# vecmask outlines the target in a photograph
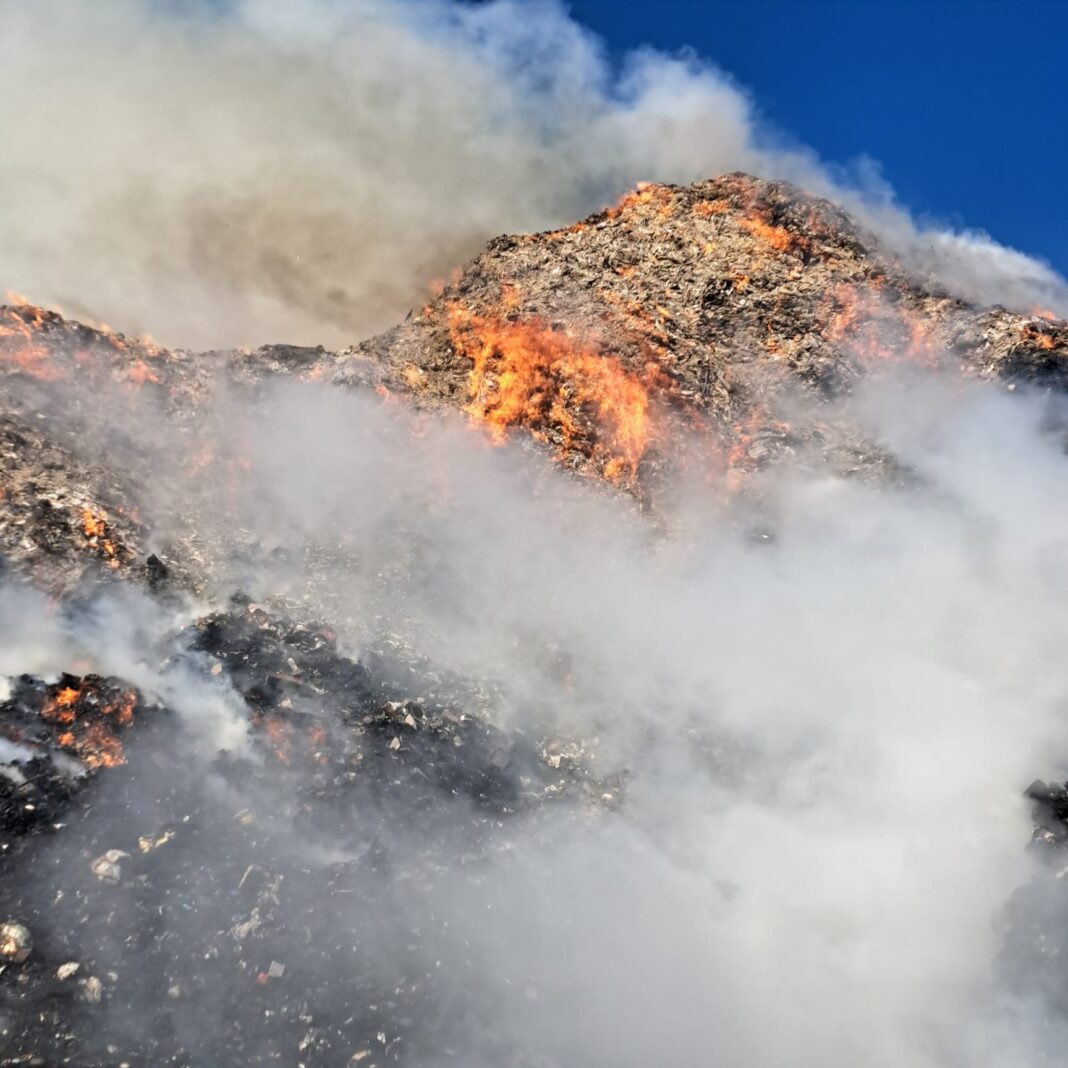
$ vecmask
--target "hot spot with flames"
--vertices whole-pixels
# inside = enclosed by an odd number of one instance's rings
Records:
[[[523,429],[554,446],[558,458],[565,461],[575,448],[592,458],[608,481],[622,483],[634,480],[643,457],[660,433],[654,393],[667,388],[668,380],[658,365],[650,361],[637,373],[627,370],[618,357],[577,341],[566,332],[536,318],[505,318],[477,315],[458,304],[449,310],[449,331],[455,351],[472,362],[466,411],[489,429],[495,440],[503,441],[510,429]]]
[[[125,763],[126,756],[120,735],[133,725],[136,713],[143,703],[136,689],[122,687],[92,674],[81,678],[65,674],[58,682],[46,689],[40,711],[41,718],[55,729],[55,742],[90,769],[114,767]]]

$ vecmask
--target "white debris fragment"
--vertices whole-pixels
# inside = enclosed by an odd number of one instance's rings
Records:
[[[269,966],[267,973],[270,978],[277,979],[283,977],[285,970],[285,965],[279,962],[272,960]]]
[[[28,958],[32,950],[33,942],[31,933],[25,925],[15,922],[8,922],[0,925],[0,959],[8,962],[21,963]]]
[[[56,977],[61,980],[66,980],[72,977],[79,971],[80,965],[78,962],[66,962],[58,967],[56,973]]]
[[[93,861],[90,866],[93,873],[100,880],[115,883],[121,881],[122,871],[121,865],[117,862],[130,855],[124,851],[112,849]]]
[[[102,1000],[103,986],[101,980],[94,976],[90,976],[85,982],[83,988],[83,993],[85,1000],[91,1003],[98,1003]]]
[[[389,749],[393,751],[398,751],[401,747],[401,742],[399,737],[395,736],[389,745]]]

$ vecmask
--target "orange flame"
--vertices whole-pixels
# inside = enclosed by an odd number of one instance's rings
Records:
[[[87,506],[83,509],[82,516],[83,533],[91,546],[98,549],[110,567],[117,568],[119,564],[116,547],[113,541],[108,535],[108,525],[106,517],[102,512],[98,512]]]
[[[835,288],[825,302],[826,324],[822,333],[826,340],[847,347],[863,358],[877,360],[911,359],[923,363],[934,363],[935,355],[930,335],[934,324],[929,319],[901,304],[892,305],[872,290],[862,289],[843,283]]]
[[[265,717],[261,723],[275,757],[282,764],[289,766],[291,759],[293,727],[285,720],[275,717]]]
[[[100,693],[91,685],[81,689],[67,685],[58,689],[47,698],[41,709],[41,719],[67,728],[56,736],[57,745],[74,753],[88,768],[112,767],[125,763],[125,754],[122,744],[115,731],[129,726],[133,721],[138,699],[136,691],[124,690],[117,699],[103,701],[98,705],[94,699]]]
[[[142,386],[147,382],[160,383],[160,378],[149,366],[143,359],[137,358],[129,366],[127,370],[127,381],[138,387]]]
[[[7,294],[7,299],[12,301],[15,307],[0,307],[0,362],[12,364],[24,373],[43,381],[53,381],[63,376],[62,372],[51,365],[49,349],[39,341],[36,331],[44,325],[44,313],[26,302],[15,294]]]
[[[66,725],[72,724],[78,715],[75,706],[81,695],[81,691],[71,687],[64,687],[47,700],[40,713],[44,719]]]
[[[674,214],[677,207],[672,190],[665,186],[639,181],[633,191],[625,195],[614,205],[606,210],[605,215],[612,220],[618,218],[630,209],[646,205],[656,205],[658,218],[667,219]]]
[[[741,219],[741,225],[753,235],[766,243],[777,251],[785,252],[791,249],[795,243],[795,237],[791,232],[781,227],[774,226],[756,216]]]
[[[663,374],[655,363],[647,364],[641,377],[626,370],[619,359],[582,346],[539,319],[512,321],[476,315],[459,306],[452,306],[449,315],[450,337],[455,350],[472,361],[467,412],[488,427],[495,442],[502,443],[511,427],[524,427],[540,440],[554,442],[561,458],[580,443],[586,443],[590,456],[599,462],[606,477],[614,481],[633,476],[655,433],[648,388],[659,384]]]

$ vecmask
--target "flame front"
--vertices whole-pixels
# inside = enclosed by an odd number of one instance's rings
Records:
[[[514,321],[477,315],[455,304],[449,314],[450,337],[455,350],[472,361],[466,412],[488,427],[495,441],[502,443],[511,427],[524,427],[540,440],[554,443],[561,457],[582,442],[610,481],[620,481],[633,477],[655,434],[649,388],[660,384],[663,375],[656,363],[647,364],[641,376],[627,371],[619,359],[578,344],[569,335],[538,319]]]

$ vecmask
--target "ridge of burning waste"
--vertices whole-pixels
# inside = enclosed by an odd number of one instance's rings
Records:
[[[648,502],[662,476],[688,459],[679,442],[703,438],[699,461],[739,485],[747,474],[805,449],[839,470],[886,474],[877,449],[835,419],[797,422],[792,399],[800,387],[817,407],[849,392],[854,383],[895,363],[944,368],[967,376],[1062,385],[1068,382],[1068,325],[1038,308],[1029,313],[971,307],[915,277],[836,207],[788,185],[735,174],[689,186],[644,186],[612,208],[571,226],[545,234],[497,238],[419,313],[393,330],[342,353],[333,379],[344,382],[363,367],[391,392],[410,395],[420,407],[460,406],[502,438],[504,429],[525,430],[578,471],[606,477]],[[782,435],[766,435],[758,459],[737,448],[737,429],[758,423],[787,428]]]
[[[248,390],[272,376],[371,388],[424,409],[459,408],[500,442],[526,432],[577,473],[598,475],[649,504],[667,476],[695,462],[736,489],[756,470],[804,454],[839,471],[885,477],[888,460],[841,417],[798,419],[792,399],[799,388],[810,396],[810,412],[850,391],[856,382],[901,361],[975,377],[1063,386],[1068,382],[1068,326],[1043,308],[1024,312],[971,307],[915,276],[835,206],[789,185],[734,174],[685,187],[647,184],[617,205],[560,231],[496,239],[419,313],[391,331],[339,353],[283,345],[225,353],[170,352],[149,341],[131,341],[107,328],[86,327],[20,301],[0,312],[0,392],[25,394],[13,379],[34,381],[46,398],[72,376],[98,389],[104,382],[132,394],[149,387],[167,412],[193,414],[204,404],[211,379],[220,372]],[[738,431],[763,424],[760,448],[750,453]],[[188,464],[200,470],[215,459],[207,442]]]

